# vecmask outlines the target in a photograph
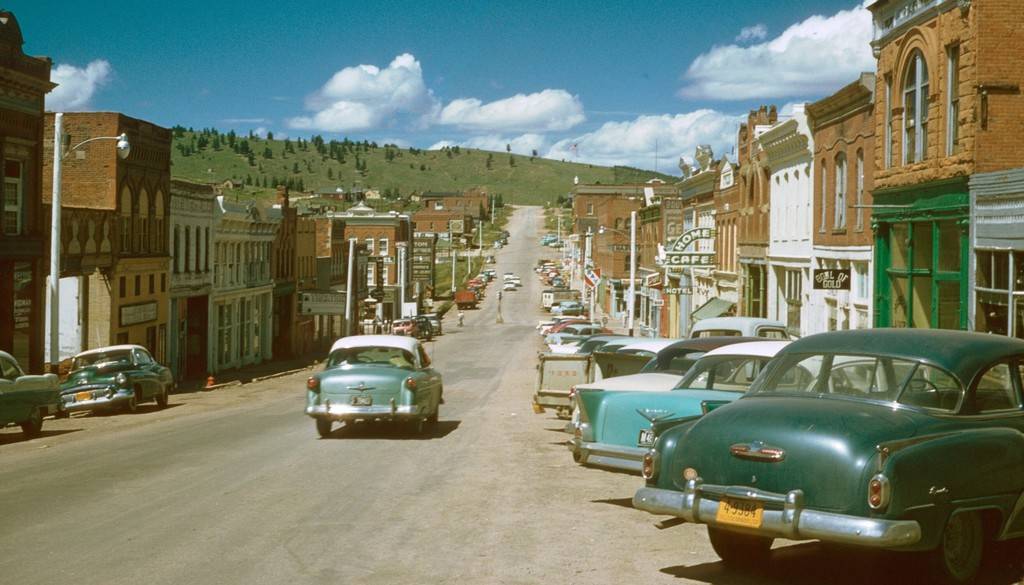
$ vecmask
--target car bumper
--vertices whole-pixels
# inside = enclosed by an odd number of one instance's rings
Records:
[[[115,389],[111,391],[105,388],[97,389],[76,390],[76,393],[62,395],[62,408],[64,412],[69,413],[88,411],[118,407],[126,403],[133,395],[133,391],[129,389]],[[81,398],[81,395],[86,392],[92,393],[92,398]]]
[[[326,404],[307,406],[305,413],[313,418],[337,421],[372,420],[415,420],[425,418],[427,413],[420,405],[397,405],[393,401],[387,404],[367,406],[355,406],[347,404]]]
[[[575,437],[568,442],[569,449],[581,464],[594,465],[638,473],[642,472],[642,461],[645,454],[649,452],[649,448],[629,447],[618,445],[583,441],[579,437]]]
[[[913,546],[921,540],[921,528],[917,521],[871,518],[820,511],[804,508],[802,491],[794,490],[786,494],[778,494],[740,486],[716,486],[703,484],[698,480],[690,480],[683,492],[647,487],[639,489],[633,497],[633,507],[654,514],[675,516],[690,522],[706,524],[729,530],[768,537],[795,540],[813,540],[868,547],[896,549]],[[718,520],[721,497],[747,501],[757,501],[765,504],[760,527],[739,526],[729,523],[723,523]]]
[[[569,390],[564,391],[539,391],[535,393],[534,398],[535,403],[542,407],[548,408],[571,407],[572,405],[569,398]]]

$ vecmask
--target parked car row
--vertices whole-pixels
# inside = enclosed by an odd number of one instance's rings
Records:
[[[169,369],[156,361],[145,347],[135,345],[118,345],[81,352],[72,358],[69,373],[62,383],[55,374],[26,375],[11,354],[0,352],[0,428],[13,424],[20,426],[25,437],[38,436],[41,432],[44,417],[65,417],[75,412],[116,411],[134,413],[140,403],[153,401],[161,408],[167,407],[174,382]]]
[[[561,418],[570,418],[568,448],[578,464],[641,474],[644,480],[633,498],[633,508],[706,525],[711,546],[725,563],[749,570],[770,562],[773,539],[804,540],[923,554],[928,562],[928,582],[964,584],[973,581],[989,543],[1024,537],[1024,341],[1001,336],[960,332],[895,329],[832,332],[790,341],[782,324],[725,319],[708,321],[688,339],[651,346],[606,334],[581,339],[577,353],[541,353],[535,411],[553,407]],[[657,351],[637,373],[602,377],[599,356],[643,355]]]

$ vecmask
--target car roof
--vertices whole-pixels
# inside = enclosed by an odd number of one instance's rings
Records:
[[[331,352],[340,349],[345,349],[359,347],[393,347],[402,349],[415,354],[419,345],[418,341],[412,338],[404,336],[388,335],[355,335],[341,338],[334,342],[331,348]]]
[[[720,317],[703,319],[694,324],[693,329],[697,330],[720,329],[728,329],[743,330],[747,327],[768,326],[777,327],[782,329],[786,329],[786,325],[779,321],[764,318],[754,317],[743,317],[733,316],[731,317]]]
[[[149,353],[145,347],[135,344],[119,344],[121,345],[116,345],[92,349],[81,352],[74,356],[77,357],[112,351],[121,351],[137,349],[143,350]]]
[[[764,338],[756,337],[724,336],[712,336],[706,337],[690,338],[676,341],[664,349],[664,351],[682,349],[687,349],[706,352],[720,347],[737,343],[760,341],[764,341]]]
[[[918,361],[926,361],[941,367],[957,375],[965,385],[971,382],[980,369],[1004,358],[1024,355],[1024,340],[1000,335],[948,330],[888,328],[840,331],[812,335],[794,342],[787,348],[786,353],[847,353],[857,355],[881,355]]]
[[[0,350],[0,357],[3,357],[17,364],[18,363],[17,361],[10,353]]]
[[[725,345],[709,351],[704,354],[704,357],[713,356],[728,356],[732,355],[749,356],[773,357],[793,342],[786,340],[772,340],[768,341],[762,340]]]
[[[650,339],[635,342],[621,347],[620,350],[633,350],[648,351],[653,353],[657,353],[662,350],[675,344],[678,340],[676,339]]]

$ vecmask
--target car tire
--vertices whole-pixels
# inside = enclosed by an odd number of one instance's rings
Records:
[[[439,405],[432,414],[427,417],[426,421],[429,425],[433,426],[437,424],[439,420]]]
[[[165,387],[163,387],[160,393],[156,395],[155,400],[158,407],[162,409],[167,407],[169,402],[168,389]]]
[[[410,421],[409,426],[410,430],[412,434],[419,435],[423,434],[425,427],[425,419],[419,418],[414,421]]]
[[[725,565],[736,567],[762,567],[770,555],[773,538],[741,534],[717,528],[709,525],[707,529],[710,542],[715,552],[722,560]]]
[[[43,416],[41,411],[37,408],[32,411],[30,418],[19,423],[19,425],[25,438],[34,438],[40,435],[43,422]]]
[[[556,408],[556,415],[558,419],[567,420],[571,420],[572,416],[572,410],[568,407],[560,406]]]
[[[137,397],[139,393],[137,388],[129,397],[125,402],[123,406],[124,412],[131,414],[137,412],[138,404],[138,399]]]
[[[973,581],[981,563],[984,546],[984,531],[980,516],[974,512],[961,512],[951,516],[944,527],[939,546],[928,554],[934,583],[946,585],[962,585]]]
[[[331,435],[332,429],[332,421],[328,419],[321,419],[317,418],[315,422],[316,422],[316,429],[318,434],[320,438],[327,438]]]

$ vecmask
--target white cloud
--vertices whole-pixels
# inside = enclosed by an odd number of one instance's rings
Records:
[[[560,89],[546,89],[540,92],[529,94],[521,94],[487,103],[475,98],[455,99],[442,109],[437,123],[472,131],[509,131],[532,132],[561,131],[567,130],[586,120],[583,107],[578,97]]]
[[[766,99],[790,96],[815,96],[828,94],[856,79],[860,72],[873,70],[876,64],[869,44],[872,37],[872,18],[863,4],[849,10],[844,10],[830,16],[815,15],[791,26],[778,36],[766,42],[745,47],[733,45],[715,47],[695,58],[684,75],[684,86],[679,93],[682,97],[724,100]]]
[[[266,138],[268,134],[268,128],[260,126],[252,130],[253,134],[261,138]]]
[[[511,137],[496,135],[490,135],[474,136],[462,141],[443,140],[432,145],[428,150],[437,150],[445,147],[458,146],[466,148],[503,152],[510,146],[512,153],[531,157],[533,150],[541,151],[547,146],[548,140],[546,136],[534,133],[528,133],[519,136]]]
[[[384,70],[372,65],[361,65],[345,68],[335,73],[325,85],[306,100],[306,107],[314,114],[292,118],[286,122],[289,126],[296,129],[338,132],[375,128],[396,116],[417,118],[434,116],[440,105],[424,83],[421,65],[413,55],[407,53],[397,56]]]
[[[760,23],[755,25],[743,28],[735,39],[736,42],[740,43],[763,39],[767,37],[767,27],[763,24]]]
[[[623,165],[654,170],[656,156],[658,160],[658,171],[678,174],[677,164],[680,156],[691,157],[699,144],[710,144],[718,158],[734,144],[740,117],[726,114],[711,109],[703,109],[688,113],[672,115],[642,116],[630,121],[606,123],[594,131],[581,136],[562,140],[554,144],[545,154],[545,158],[560,159],[604,165]]]
[[[57,111],[81,111],[89,108],[94,95],[98,89],[110,82],[113,71],[109,61],[99,59],[91,62],[83,68],[76,67],[68,64],[59,64],[52,71],[51,80],[59,85],[47,95],[45,101],[46,110]]]

